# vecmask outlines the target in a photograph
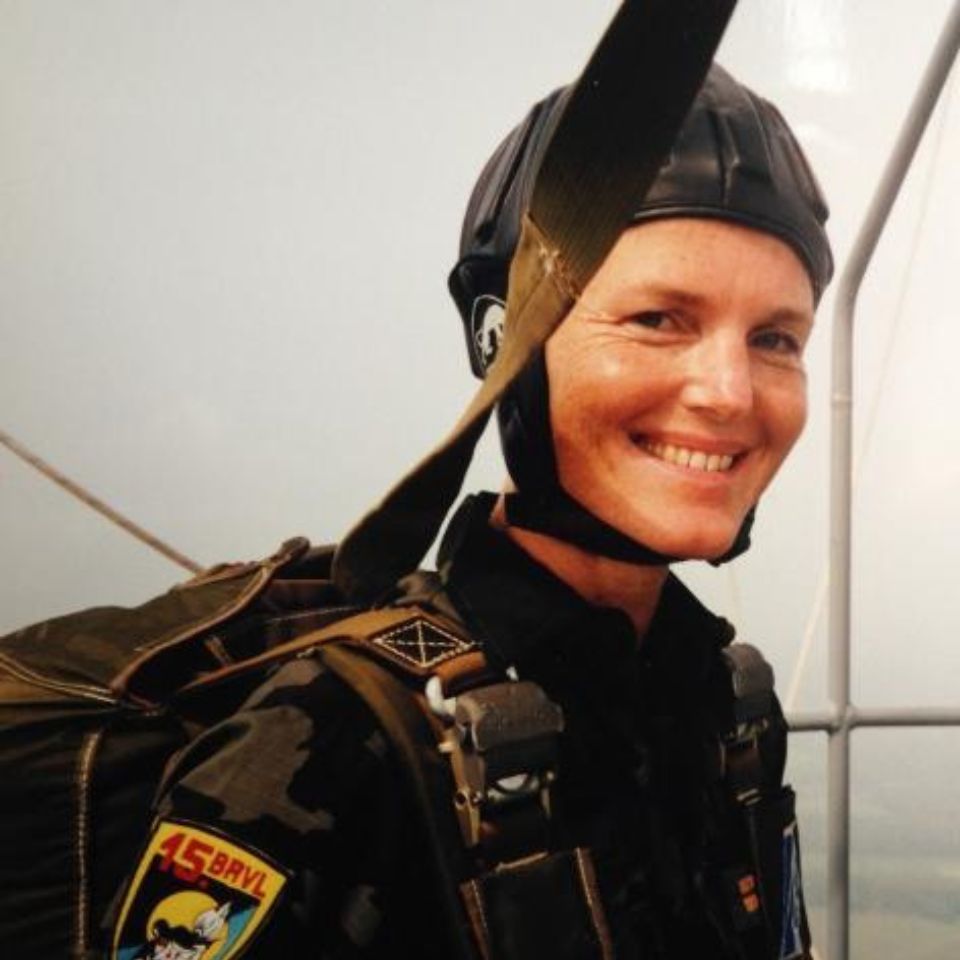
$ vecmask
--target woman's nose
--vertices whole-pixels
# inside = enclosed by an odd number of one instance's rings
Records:
[[[718,420],[729,420],[750,412],[754,402],[754,390],[749,349],[742,341],[718,337],[708,338],[699,343],[688,356],[689,363],[683,391],[683,399],[687,406]]]

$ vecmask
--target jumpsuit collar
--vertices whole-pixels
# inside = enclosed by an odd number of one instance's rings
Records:
[[[497,498],[493,493],[481,493],[466,498],[452,519],[438,553],[438,568],[448,594],[491,658],[501,667],[516,665],[519,670],[551,661],[567,660],[583,671],[585,679],[598,671],[610,677],[638,661],[676,695],[696,698],[703,690],[718,650],[734,637],[730,623],[708,611],[672,573],[667,578],[642,646],[638,644],[630,619],[620,610],[592,605],[488,522]]]

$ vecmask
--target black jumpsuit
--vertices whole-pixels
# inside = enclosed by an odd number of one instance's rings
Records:
[[[732,700],[719,651],[733,637],[730,624],[708,612],[673,575],[666,581],[656,613],[641,646],[622,612],[591,606],[487,523],[493,497],[483,495],[467,499],[452,523],[439,553],[440,586],[494,667],[514,667],[521,678],[537,682],[564,711],[559,773],[554,793],[554,825],[561,844],[590,847],[617,959],[732,957],[713,921],[703,882],[704,852],[708,843],[706,756],[716,748],[716,730],[729,728]],[[215,832],[273,864],[288,878],[268,917],[258,918],[248,957],[437,958],[451,955],[420,821],[388,742],[366,705],[315,658],[304,657],[281,666],[233,716],[201,735],[178,759],[156,808],[159,816]]]

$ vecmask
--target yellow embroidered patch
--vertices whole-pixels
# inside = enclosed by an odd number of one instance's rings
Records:
[[[156,827],[124,899],[111,951],[111,960],[230,960],[239,957],[271,912],[287,880],[287,874],[256,852],[215,832],[185,822],[161,820]]]

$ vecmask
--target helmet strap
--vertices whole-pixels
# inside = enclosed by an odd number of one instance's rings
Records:
[[[512,492],[504,495],[505,515],[509,525],[551,536],[597,555],[620,561],[641,565],[665,565],[689,558],[679,557],[660,553],[629,537],[597,517],[558,487],[550,495],[528,495],[521,491]],[[745,552],[751,546],[750,533],[755,517],[755,508],[751,508],[744,520],[732,545],[726,553],[709,561],[713,566],[720,566]]]

